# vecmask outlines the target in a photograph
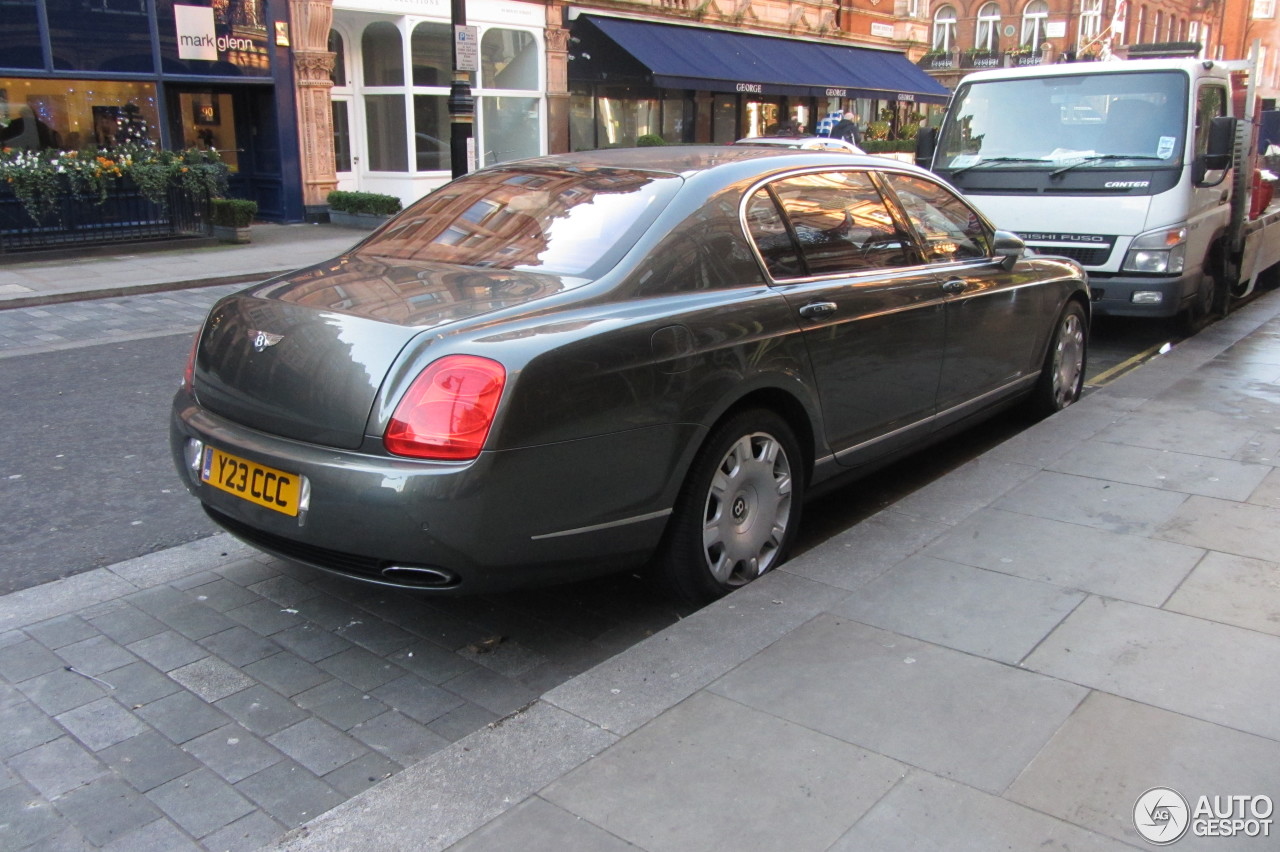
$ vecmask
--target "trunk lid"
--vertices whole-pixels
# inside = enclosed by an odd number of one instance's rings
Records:
[[[206,320],[196,358],[195,389],[199,403],[212,412],[253,429],[301,441],[348,449],[360,447],[373,403],[386,374],[405,346],[424,331],[544,298],[581,282],[546,275],[386,260],[349,254],[256,286],[217,303]]]

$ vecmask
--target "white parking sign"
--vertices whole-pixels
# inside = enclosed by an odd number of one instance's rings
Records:
[[[457,70],[475,72],[479,70],[478,59],[478,28],[474,26],[460,26],[455,26],[455,61]]]

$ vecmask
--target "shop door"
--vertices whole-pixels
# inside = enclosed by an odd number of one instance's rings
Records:
[[[347,94],[332,97],[332,121],[337,189],[344,191],[360,191],[359,168],[362,158],[357,148],[359,144],[358,134],[351,132],[355,122],[353,98]]]
[[[266,87],[234,87],[226,89],[207,88],[170,90],[168,98],[171,121],[171,144],[176,148],[196,147],[216,150],[229,170],[227,196],[255,200],[259,206],[259,218],[279,221],[285,214],[283,175],[280,141],[271,90]]]
[[[285,215],[285,206],[281,138],[271,89],[254,87],[235,90],[232,99],[235,109],[238,170],[231,178],[229,195],[251,199],[258,203],[260,219],[281,220]]]

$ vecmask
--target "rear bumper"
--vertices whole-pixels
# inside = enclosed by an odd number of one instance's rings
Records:
[[[234,535],[265,552],[370,583],[431,592],[477,593],[587,577],[630,568],[644,561],[659,543],[674,496],[679,448],[695,438],[690,427],[663,426],[519,450],[483,453],[472,463],[422,462],[304,444],[247,429],[205,411],[180,392],[173,407],[170,426],[171,453],[185,486],[203,503],[211,518]],[[310,503],[294,518],[204,484],[188,461],[188,446],[193,440],[305,479]],[[386,569],[428,569],[419,573]]]

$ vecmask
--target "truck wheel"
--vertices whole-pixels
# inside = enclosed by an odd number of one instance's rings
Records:
[[[1177,315],[1177,324],[1179,333],[1185,336],[1194,335],[1208,325],[1214,317],[1217,300],[1217,280],[1215,276],[1203,275],[1193,301]]]
[[[681,600],[698,605],[714,600],[781,564],[798,528],[804,484],[804,465],[799,444],[786,420],[768,409],[753,409],[739,412],[717,427],[696,457],[679,494],[664,540],[653,565],[652,576],[663,589]]]
[[[1039,380],[1032,393],[1029,403],[1033,416],[1040,418],[1064,409],[1079,399],[1083,388],[1087,351],[1087,316],[1078,302],[1070,301],[1064,308],[1056,324],[1053,338],[1047,351]]]

